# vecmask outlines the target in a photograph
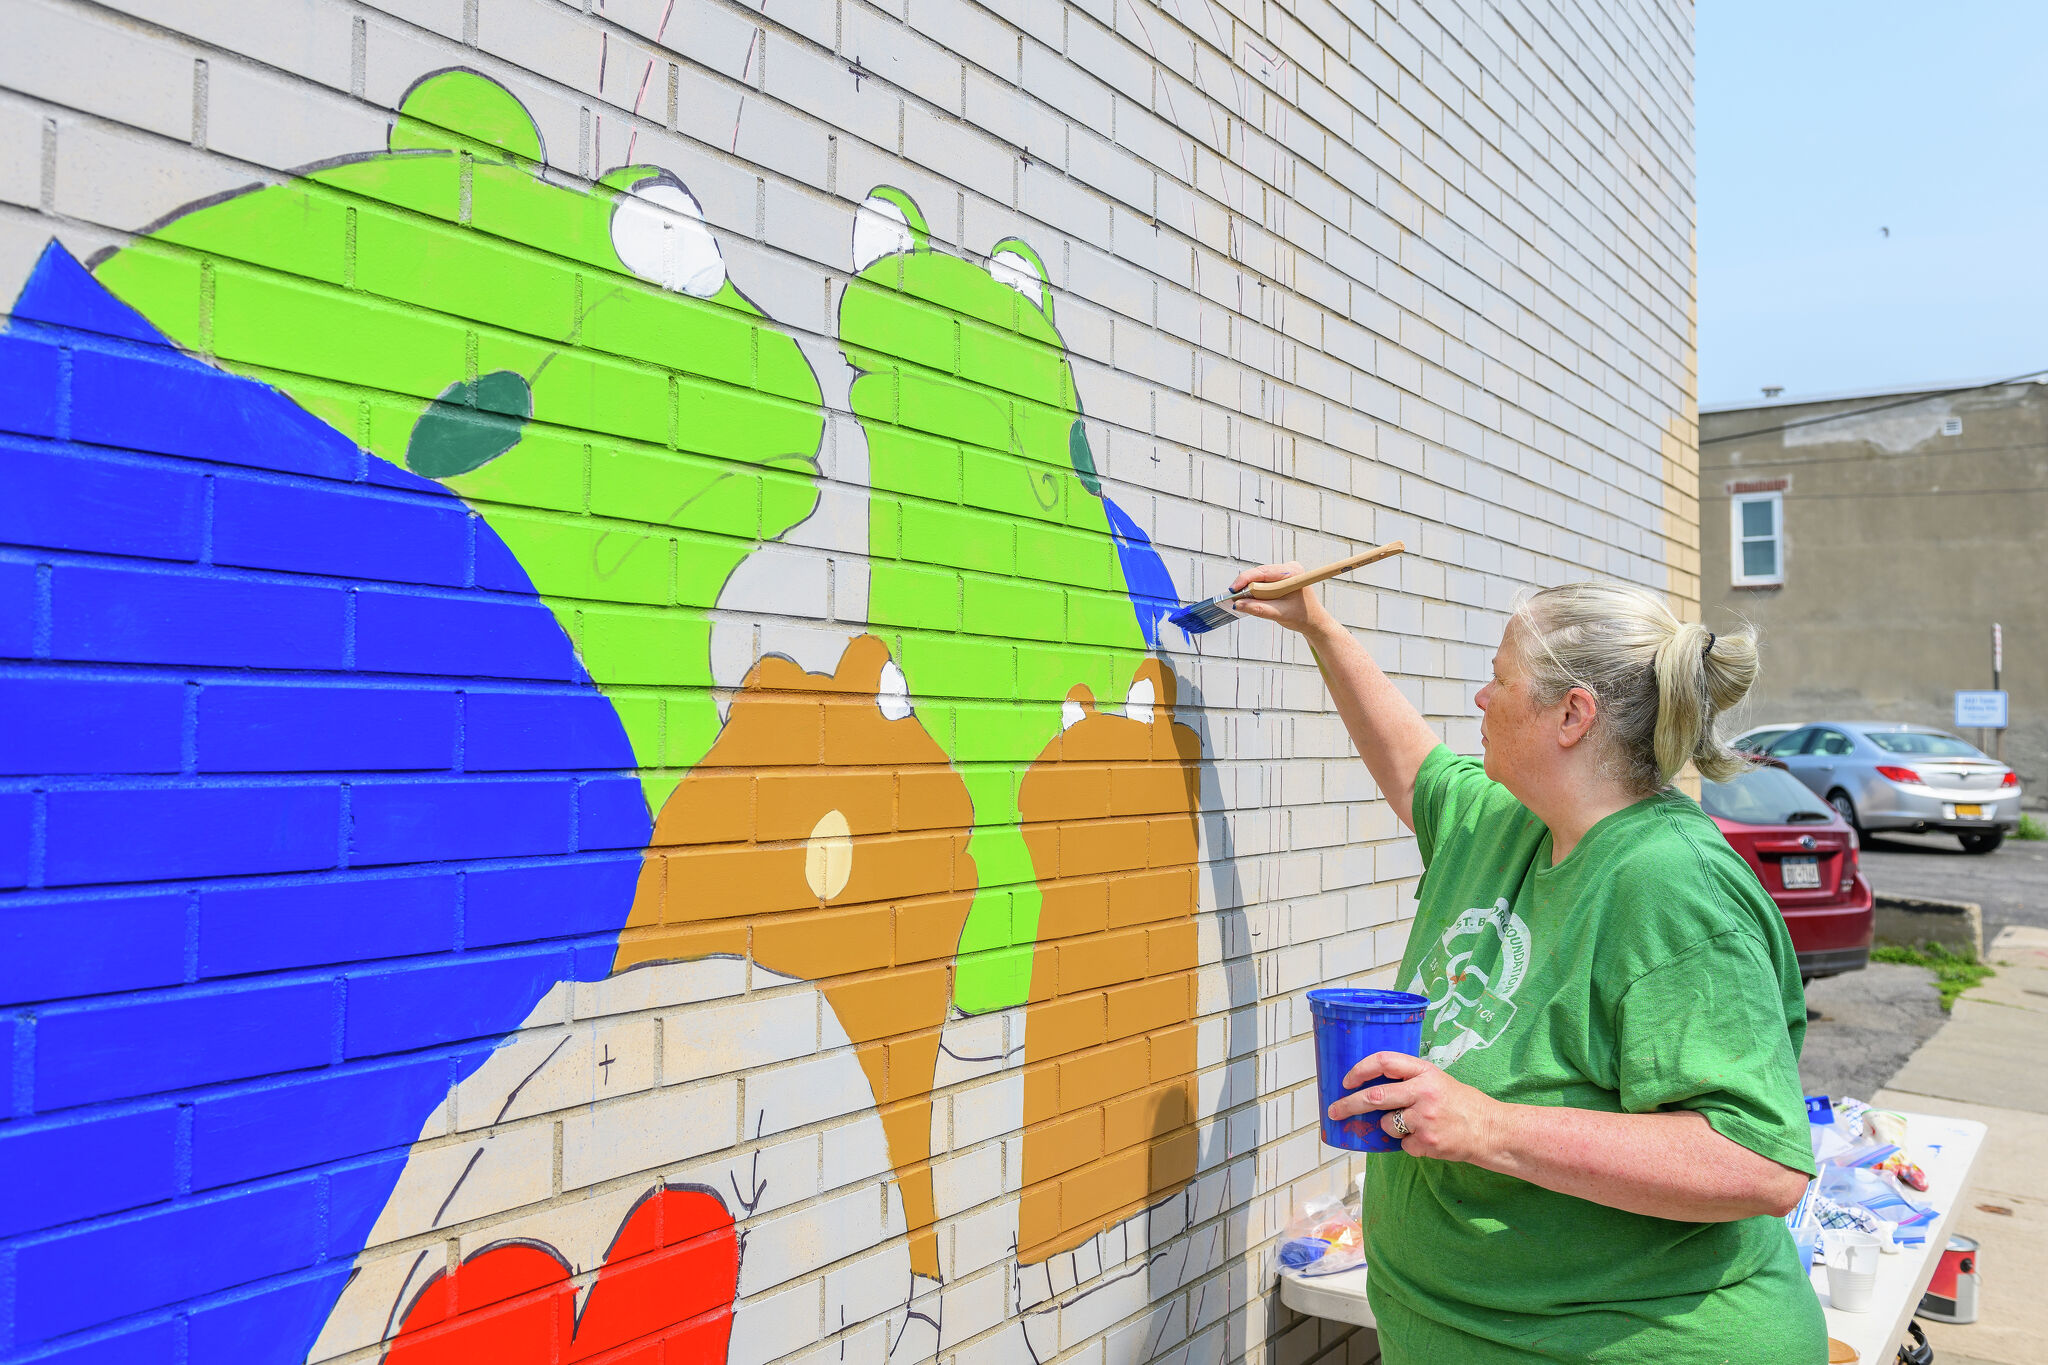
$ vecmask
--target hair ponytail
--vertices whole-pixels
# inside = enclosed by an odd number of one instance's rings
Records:
[[[1745,761],[1720,740],[1715,723],[1718,714],[1736,705],[1749,690],[1757,672],[1757,654],[1753,632],[1714,635],[1699,623],[1677,623],[1655,654],[1657,705],[1654,745],[1657,770],[1667,782],[1689,759],[1703,776],[1714,781],[1731,777],[1745,766]]]
[[[1689,760],[1708,779],[1722,780],[1740,771],[1747,761],[1722,742],[1715,727],[1720,714],[1741,702],[1757,676],[1758,654],[1753,630],[1715,634],[1697,622],[1681,622],[1658,595],[1630,585],[1586,582],[1545,589],[1530,595],[1516,613],[1526,632],[1521,661],[1533,677],[1539,702],[1552,705],[1574,686],[1590,691],[1596,702],[1596,724],[1631,788],[1648,793],[1668,783]]]

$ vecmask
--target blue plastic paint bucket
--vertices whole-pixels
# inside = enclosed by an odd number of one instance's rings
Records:
[[[1399,1150],[1399,1143],[1379,1125],[1385,1111],[1371,1111],[1336,1122],[1328,1117],[1328,1107],[1353,1089],[1344,1085],[1344,1077],[1356,1063],[1377,1052],[1394,1051],[1416,1056],[1420,1048],[1421,1028],[1428,1002],[1425,996],[1407,992],[1354,988],[1319,988],[1308,992],[1313,1023],[1324,1144],[1353,1151],[1378,1152]],[[1379,1084],[1385,1077],[1371,1077],[1358,1088]]]

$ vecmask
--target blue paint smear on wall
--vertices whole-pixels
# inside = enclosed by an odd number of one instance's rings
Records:
[[[559,981],[601,979],[630,906],[650,825],[625,730],[501,541],[442,487],[375,458],[270,387],[185,356],[52,242],[25,285],[0,348],[0,707],[0,886],[23,888],[0,898],[0,1047],[12,1038],[13,1081],[0,1130],[0,1274],[11,1273],[12,1332],[0,1359],[39,1357],[59,1345],[140,1361],[183,1334],[183,1361],[294,1364],[304,1359],[429,1113]]]
[[[1166,566],[1144,530],[1105,494],[1102,503],[1111,528],[1133,609],[1148,646],[1159,647],[1161,621],[1182,604]]]

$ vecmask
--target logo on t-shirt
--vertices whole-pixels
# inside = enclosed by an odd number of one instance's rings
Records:
[[[1530,936],[1526,925],[1502,897],[1490,908],[1474,908],[1459,914],[1421,963],[1408,989],[1430,999],[1423,1027],[1423,1059],[1445,1068],[1469,1051],[1489,1046],[1501,1036],[1514,1014],[1513,996],[1526,973],[1530,956]]]

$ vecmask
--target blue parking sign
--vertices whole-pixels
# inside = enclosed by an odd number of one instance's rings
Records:
[[[2008,726],[2008,693],[2003,690],[1964,691],[1959,689],[1954,695],[1954,725],[1959,728],[1985,728],[2002,729]]]

